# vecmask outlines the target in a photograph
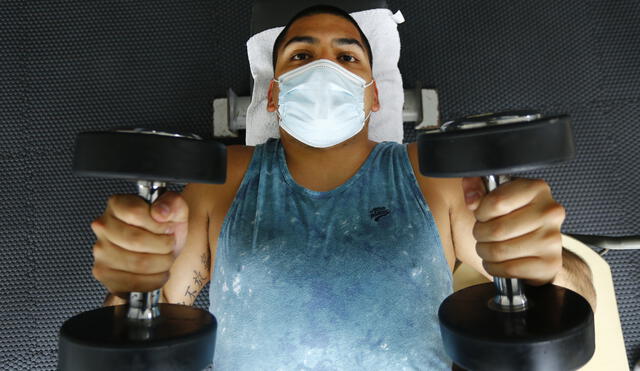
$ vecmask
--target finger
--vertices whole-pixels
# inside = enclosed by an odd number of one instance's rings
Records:
[[[541,228],[526,235],[505,241],[487,243],[483,242],[476,243],[476,251],[479,257],[490,263],[498,263],[521,258],[531,257],[549,259],[555,259],[562,254],[562,238],[559,230],[549,230]]]
[[[461,182],[463,195],[466,204],[469,209],[473,210],[477,209],[481,199],[485,196],[487,192],[484,183],[480,177],[474,177],[472,178],[462,178]]]
[[[521,178],[505,183],[486,195],[480,202],[479,206],[474,212],[476,219],[482,223],[500,216],[508,214],[528,204],[546,192],[550,198],[550,189],[547,183],[542,180],[521,179]]]
[[[540,228],[560,230],[567,214],[563,206],[552,200],[548,203],[534,202],[526,206],[514,211],[507,215],[501,216],[486,222],[475,222],[472,233],[477,242],[493,242],[504,241],[528,234]]]
[[[175,259],[173,254],[159,254],[137,253],[122,248],[114,244],[107,240],[99,240],[93,247],[93,255],[96,263],[110,268],[111,269],[138,274],[156,274],[169,271]]]
[[[114,217],[127,224],[145,229],[156,234],[169,233],[173,232],[171,224],[159,222],[153,219],[150,214],[150,207],[148,203],[138,195],[113,195],[108,199],[107,208],[103,216],[105,218]]]
[[[513,278],[517,278],[525,280],[530,280],[541,284],[553,281],[562,266],[562,259],[552,261],[548,261],[544,259],[536,258],[523,258],[499,263],[483,262],[483,266],[488,273],[495,277]]]
[[[165,222],[182,223],[188,221],[189,211],[188,205],[185,199],[178,193],[170,191],[167,191],[158,198],[153,204],[151,208],[151,215],[154,220],[158,222]]]
[[[138,292],[149,292],[163,287],[168,280],[170,275],[169,272],[147,275],[136,274],[115,270],[99,265],[94,265],[92,272],[93,276],[99,281],[104,284],[111,293]]]
[[[92,223],[92,228],[100,240],[105,239],[119,246],[128,250],[141,253],[162,254],[166,254],[173,253],[175,248],[176,240],[174,235],[155,234],[139,227],[133,226],[125,223],[116,218],[106,218],[106,220],[97,220]]]

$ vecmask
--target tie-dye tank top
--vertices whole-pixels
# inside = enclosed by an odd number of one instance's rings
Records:
[[[340,186],[328,192],[313,191],[296,184],[288,169],[280,140],[270,139],[267,143],[256,146],[252,160],[223,223],[217,246],[214,271],[210,286],[210,311],[217,317],[218,327],[213,369],[219,371],[270,370],[451,370],[451,362],[443,348],[437,316],[438,305],[452,292],[452,276],[444,254],[435,221],[421,193],[409,160],[406,143],[384,142],[377,144],[357,173]]]

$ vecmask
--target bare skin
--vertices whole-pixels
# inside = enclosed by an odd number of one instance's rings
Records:
[[[520,278],[533,286],[550,282],[572,289],[587,298],[595,310],[595,297],[588,269],[580,260],[562,248],[560,229],[565,217],[565,209],[553,199],[549,186],[542,180],[517,179],[487,194],[479,178],[436,179],[425,177],[419,174],[416,144],[407,145],[409,157],[416,179],[437,226],[444,254],[452,272],[457,261],[466,263],[489,279],[495,276]],[[164,301],[191,305],[200,291],[212,277],[220,230],[253,155],[254,147],[230,146],[228,150],[227,181],[224,185],[189,184],[182,194],[167,192],[155,203],[166,202],[172,211],[169,217],[163,217],[155,209],[134,200],[111,202],[105,214],[91,225],[99,239],[96,245],[94,275],[113,292],[146,291],[153,287],[163,287]],[[317,59],[330,59],[369,82],[373,79],[367,53],[356,45],[337,45],[335,39],[354,39],[363,44],[357,29],[347,21],[331,14],[320,14],[299,19],[290,28],[282,46],[295,37],[308,36],[316,42],[295,42],[279,49],[274,78]],[[328,191],[336,188],[352,177],[366,160],[376,143],[368,139],[368,121],[363,130],[351,139],[330,148],[320,149],[307,146],[280,129],[280,135],[288,167],[293,178],[300,186],[317,191]],[[365,90],[365,113],[381,109],[376,82]],[[272,81],[269,87],[267,111],[274,112],[278,106],[278,85]],[[138,263],[118,267],[115,257],[137,249],[138,255],[129,255]],[[178,240],[176,260],[172,263],[169,245]],[[158,255],[140,249],[143,241],[145,246],[158,245]],[[471,191],[478,191],[478,198],[466,200],[465,194]],[[174,228],[172,232],[161,234],[168,225]],[[134,235],[138,241],[135,245],[127,242]],[[121,243],[120,248],[111,242],[116,240]],[[124,223],[116,222],[121,216]]]

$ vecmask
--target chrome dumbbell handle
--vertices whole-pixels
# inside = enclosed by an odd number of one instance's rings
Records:
[[[494,283],[497,292],[495,297],[491,301],[489,305],[492,309],[504,312],[519,312],[527,309],[527,299],[524,293],[523,285],[520,279],[499,277],[494,277]],[[482,178],[488,193],[493,191],[500,185],[510,181],[512,177],[503,175],[503,176],[490,175]]]
[[[161,288],[150,292],[131,292],[129,295],[127,318],[131,320],[138,321],[150,322],[154,319],[160,316],[159,302],[161,295]],[[138,191],[138,195],[151,204],[166,191],[166,183],[153,181],[137,181]]]

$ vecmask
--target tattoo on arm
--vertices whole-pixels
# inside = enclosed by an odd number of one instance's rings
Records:
[[[206,280],[206,278],[198,271],[194,270],[193,272],[194,274],[193,279],[198,289],[201,289],[203,287]]]
[[[209,272],[211,263],[211,255],[206,253],[203,253],[201,256],[201,262],[204,266],[205,270],[205,272]]]
[[[194,287],[191,291],[191,285],[188,285],[185,292],[184,297],[186,300],[181,303],[186,306],[185,301],[193,302],[196,298],[198,293],[204,286],[207,281],[206,275],[202,273],[198,270],[193,270],[193,281]],[[200,256],[202,265],[204,266],[204,272],[208,273],[210,269],[211,259],[210,254],[204,253]]]
[[[194,300],[196,299],[197,294],[197,290],[192,291],[188,290],[190,289],[190,286],[188,286],[185,293],[185,297],[187,297],[187,296]]]

